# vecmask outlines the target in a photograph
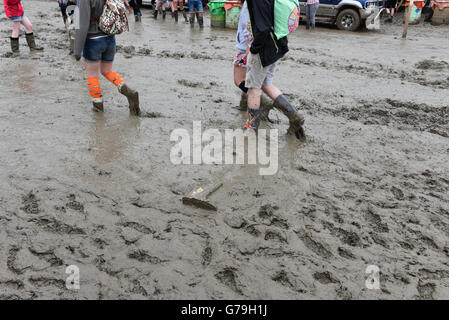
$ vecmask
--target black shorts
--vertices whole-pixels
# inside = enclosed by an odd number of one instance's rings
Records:
[[[385,2],[385,8],[391,9],[395,8],[398,2],[397,0],[388,0],[386,1]]]

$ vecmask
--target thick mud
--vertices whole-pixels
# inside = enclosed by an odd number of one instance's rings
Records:
[[[346,33],[325,26],[309,33],[303,27],[290,37],[291,51],[279,65],[276,82],[306,116],[306,144],[286,135],[288,121],[279,113],[271,112],[276,123],[263,125],[279,129],[279,172],[273,176],[259,176],[256,166],[173,165],[170,160],[170,132],[177,128],[191,129],[193,120],[201,120],[204,128],[240,128],[246,116],[236,109],[240,95],[233,85],[234,30],[210,29],[207,17],[205,30],[192,30],[183,23],[150,19],[151,12],[145,9],[141,26],[131,22],[131,32],[118,37],[119,51],[114,66],[140,94],[143,117],[130,117],[125,100],[108,81],[101,80],[105,102],[105,115],[92,112],[82,65],[71,58],[56,1],[26,1],[24,9],[34,24],[37,41],[46,48],[44,52],[30,55],[21,36],[21,57],[9,58],[9,24],[1,11],[0,70],[0,140],[0,298],[151,299],[315,299],[448,299],[449,293],[449,111],[448,101],[449,67],[449,29],[427,25],[410,26],[408,40],[401,40],[401,19],[377,32]],[[182,204],[181,198],[195,187],[221,180],[224,186],[210,197],[219,210],[215,213]],[[380,267],[380,290],[368,290],[365,285],[367,265]],[[80,290],[67,290],[65,270],[71,264],[80,269]]]

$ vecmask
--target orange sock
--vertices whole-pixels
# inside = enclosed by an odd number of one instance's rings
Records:
[[[100,85],[99,81],[97,77],[92,77],[87,79],[88,84],[88,88],[91,96],[93,99],[98,99],[102,97],[102,94]]]
[[[109,80],[111,82],[116,86],[120,85],[119,84],[124,82],[122,76],[113,71],[111,71],[105,75],[105,78]]]

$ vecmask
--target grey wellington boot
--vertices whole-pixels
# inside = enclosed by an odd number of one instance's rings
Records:
[[[136,116],[140,116],[141,113],[139,105],[139,97],[138,92],[128,87],[126,83],[122,82],[118,87],[119,92],[127,97],[129,104],[130,113]]]
[[[295,134],[296,138],[301,140],[305,139],[305,134],[303,128],[304,121],[304,117],[298,113],[285,96],[282,94],[274,101],[273,105],[276,109],[280,110],[282,113],[288,117],[290,124],[288,131],[289,134]]]
[[[35,42],[35,38],[33,33],[28,33],[30,34],[25,34],[27,43],[30,49],[30,51],[42,51],[43,49],[42,47],[38,47]]]

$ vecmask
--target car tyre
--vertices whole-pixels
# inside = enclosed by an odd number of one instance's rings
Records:
[[[352,9],[344,9],[338,14],[336,23],[338,28],[341,30],[354,31],[356,31],[360,26],[361,20],[359,15],[358,12]]]

